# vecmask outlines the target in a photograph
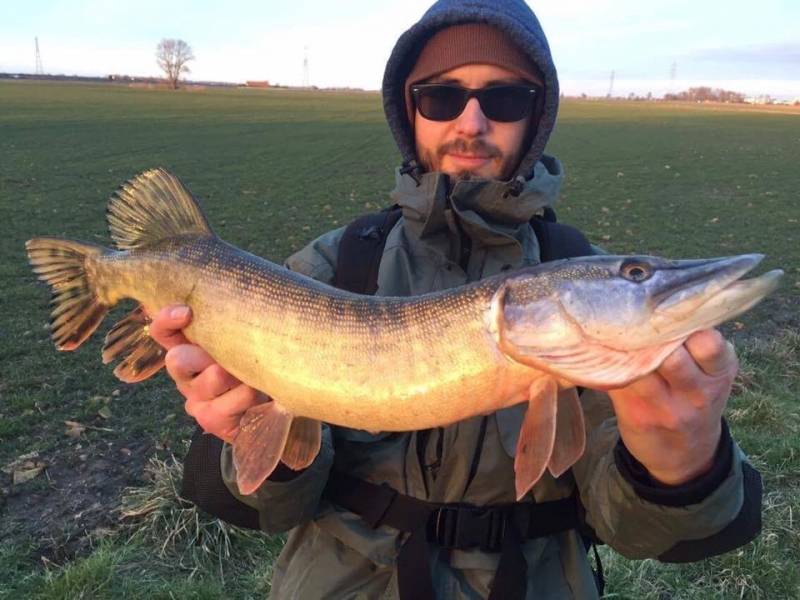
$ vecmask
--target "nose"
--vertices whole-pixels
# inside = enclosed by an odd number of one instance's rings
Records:
[[[489,121],[483,113],[477,98],[470,98],[461,114],[457,117],[456,124],[457,132],[465,136],[474,137],[486,133],[489,125]]]

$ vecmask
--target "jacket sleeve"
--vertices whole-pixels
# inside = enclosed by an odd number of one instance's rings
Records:
[[[700,559],[731,550],[753,539],[760,530],[761,500],[761,484],[760,477],[731,438],[726,424],[711,472],[681,486],[663,486],[651,479],[644,468],[627,450],[621,441],[609,397],[601,392],[587,391],[582,395],[587,425],[587,450],[573,469],[588,528],[595,537],[629,558],[656,558],[668,562],[684,562]]]

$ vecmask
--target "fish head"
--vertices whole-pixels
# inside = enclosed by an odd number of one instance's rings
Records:
[[[741,279],[763,259],[761,254],[749,254],[731,257],[697,260],[670,260],[647,256],[593,256],[550,263],[509,278],[497,292],[493,301],[493,330],[502,351],[513,360],[560,375],[576,384],[605,389],[623,385],[653,370],[693,332],[715,326],[751,308],[777,287],[782,271],[776,270],[752,279]]]

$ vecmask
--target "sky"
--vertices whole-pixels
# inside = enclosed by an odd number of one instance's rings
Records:
[[[308,58],[308,76],[312,86],[379,89],[385,63],[398,36],[419,18],[432,0],[289,0],[169,0],[106,1],[100,0],[0,0],[0,72],[35,72],[35,41],[37,37],[45,73],[100,76],[111,74],[159,76],[154,49],[161,38],[180,38],[190,43],[196,59],[190,63],[192,80],[239,82],[259,79],[286,85],[301,85],[304,80],[304,57]],[[569,95],[607,95],[614,73],[613,95],[646,94],[661,95],[704,84],[752,95],[768,94],[784,100],[800,99],[800,0],[528,0],[547,34],[559,74],[562,90]]]

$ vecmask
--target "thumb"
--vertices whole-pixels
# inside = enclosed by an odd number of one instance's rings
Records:
[[[182,333],[182,329],[187,326],[191,321],[191,310],[188,306],[175,304],[164,308],[158,312],[151,322],[149,329],[149,335],[159,344],[163,347],[168,350],[175,346],[189,343],[187,339]]]

